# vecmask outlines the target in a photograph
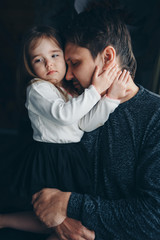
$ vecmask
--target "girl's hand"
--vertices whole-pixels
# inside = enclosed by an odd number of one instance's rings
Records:
[[[121,100],[129,94],[128,90],[127,92],[127,87],[130,77],[131,79],[130,72],[126,70],[123,70],[123,72],[120,71],[118,72],[116,77],[112,84],[108,90],[107,94],[106,95],[110,98],[117,99]]]
[[[99,73],[100,70],[98,66],[96,66],[92,79],[92,83],[99,93],[99,94],[103,95],[105,94],[107,89],[109,89],[109,88],[117,76],[118,70],[118,65],[117,65],[115,63],[111,64],[108,68],[108,69],[105,70],[101,73]]]

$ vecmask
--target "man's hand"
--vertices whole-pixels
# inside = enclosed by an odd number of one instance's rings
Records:
[[[95,239],[95,235],[94,231],[89,230],[81,224],[81,222],[70,218],[66,218],[63,223],[54,228],[56,233],[60,240],[69,240],[67,239],[74,240],[93,240]]]
[[[42,222],[49,228],[54,227],[60,224],[64,221],[67,216],[67,209],[68,203],[71,193],[72,192],[63,192],[59,190],[55,189],[48,188],[44,188],[39,192],[34,194],[32,198],[32,202],[34,209],[35,213]]]

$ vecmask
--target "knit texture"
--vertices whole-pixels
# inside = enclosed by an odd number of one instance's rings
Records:
[[[68,217],[79,220],[87,227],[95,231],[97,240],[103,240],[160,240],[160,96],[157,95],[139,86],[139,92],[130,100],[122,104],[111,114],[109,119],[104,126],[93,132],[85,136],[84,143],[91,154],[91,168],[93,179],[92,193],[81,194],[77,193],[72,193],[68,205]]]

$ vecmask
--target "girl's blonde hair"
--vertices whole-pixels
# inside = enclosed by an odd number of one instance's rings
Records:
[[[22,47],[20,59],[20,65],[18,71],[21,79],[25,79],[30,80],[31,77],[37,77],[33,71],[30,60],[29,49],[35,47],[38,39],[47,38],[51,39],[53,41],[63,50],[63,42],[58,31],[52,27],[48,26],[40,25],[42,26],[35,26],[29,29],[27,33],[24,36],[22,44]]]
[[[53,41],[63,50],[64,50],[64,46],[62,36],[61,38],[60,34],[57,29],[53,28],[54,27],[41,25],[39,26],[35,26],[29,29],[27,33],[25,35],[23,41],[21,53],[20,57],[20,61],[17,73],[18,86],[21,86],[20,89],[26,89],[27,85],[31,83],[30,82],[31,78],[33,78],[37,77],[33,71],[31,64],[29,52],[29,49],[32,48],[36,47],[37,41],[38,40],[44,38],[45,38],[49,39]],[[72,87],[68,85],[66,81],[63,82],[64,88],[67,88],[68,91],[72,93],[73,92]],[[64,96],[64,92],[61,89],[56,86],[59,90]]]

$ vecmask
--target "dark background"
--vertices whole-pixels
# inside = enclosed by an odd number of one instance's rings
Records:
[[[19,132],[23,133],[27,131],[26,116],[22,114],[19,108],[19,102],[18,95],[19,85],[16,79],[16,73],[18,62],[18,57],[22,36],[28,28],[34,24],[47,24],[59,26],[65,23],[66,24],[70,17],[73,16],[76,11],[80,11],[86,1],[87,0],[80,0],[75,2],[74,0],[29,0],[25,1],[19,0],[2,0],[0,6],[0,28],[1,32],[0,43],[0,131],[1,141],[4,141],[6,136],[15,137]],[[160,49],[159,45],[160,41],[160,0],[144,1],[146,0],[120,0],[119,5],[127,9],[127,10],[132,16],[129,27],[131,31],[134,52],[138,63],[138,67],[135,82],[139,83],[148,89],[157,93],[159,93],[160,78]],[[114,3],[119,1],[110,1]],[[74,4],[76,4],[76,10],[74,5]]]
[[[87,0],[80,0],[76,1],[76,9],[74,8],[75,0],[1,0],[0,7],[0,143],[7,143],[23,136],[23,140],[31,136],[30,134],[26,112],[24,113],[24,107],[21,112],[19,105],[19,84],[16,79],[16,71],[18,63],[18,56],[22,37],[26,30],[34,24],[48,24],[58,26],[63,24],[67,24],[68,20],[74,15],[76,10],[79,12]],[[159,94],[160,84],[160,11],[160,0],[120,0],[119,2],[120,6],[126,8],[127,10],[132,16],[129,27],[130,27],[133,44],[133,49],[138,63],[138,67],[135,82],[142,84],[143,86],[152,91]],[[23,232],[12,230],[2,229],[0,232],[0,239],[7,240],[13,240],[44,239],[44,236],[27,233],[24,236]],[[110,1],[113,3],[118,2],[115,0]]]

